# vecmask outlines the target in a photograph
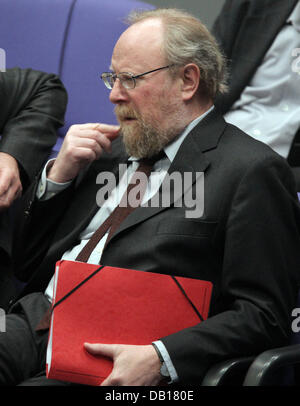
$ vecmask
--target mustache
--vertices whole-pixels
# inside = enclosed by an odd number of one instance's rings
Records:
[[[117,105],[114,110],[116,116],[119,122],[124,120],[125,119],[137,119],[139,118],[137,114],[134,109],[130,108],[131,107],[125,106]]]

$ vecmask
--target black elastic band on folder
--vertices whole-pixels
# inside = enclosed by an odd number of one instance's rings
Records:
[[[171,276],[171,277],[177,285],[183,294],[190,304],[197,315],[199,317],[200,321],[204,321],[203,317],[202,316],[196,307],[188,296],[183,288],[177,279],[173,276]]]
[[[80,287],[90,279],[96,274],[104,268],[104,265],[102,265],[93,272],[86,278],[77,285],[64,296],[58,301],[54,304],[51,311],[53,312],[54,308],[68,297],[73,293]]]
[[[54,309],[57,306],[73,293],[79,288],[96,274],[102,270],[102,269],[106,266],[102,265],[93,272],[87,277],[83,280],[77,285],[58,301],[54,304],[51,310],[52,313]],[[197,315],[199,317],[200,321],[204,321],[203,317],[202,316],[196,307],[188,296],[183,288],[176,278],[172,275],[171,277],[190,304]]]

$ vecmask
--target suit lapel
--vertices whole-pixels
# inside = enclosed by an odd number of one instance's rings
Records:
[[[182,178],[187,171],[193,174],[193,184],[196,180],[196,173],[205,172],[211,163],[206,157],[205,152],[209,150],[217,147],[220,138],[225,128],[226,124],[222,117],[214,110],[197,125],[185,139],[177,153],[174,160],[171,165],[168,172],[169,176],[177,172]],[[177,200],[183,196],[184,188],[182,193],[177,194],[170,192],[170,205],[167,207],[140,207],[133,211],[123,222],[118,230],[111,239],[112,240],[120,233],[127,229],[140,223],[167,209],[173,205],[175,195]],[[161,196],[164,185],[165,180],[157,193]],[[154,200],[160,201],[158,197]]]

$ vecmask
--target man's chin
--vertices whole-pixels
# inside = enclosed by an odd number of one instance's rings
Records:
[[[131,122],[127,125],[121,125],[121,131],[123,143],[128,154],[137,158],[149,158],[155,155],[160,152],[163,148],[170,140],[165,139],[164,141],[158,131],[152,129],[152,131],[144,132],[140,125],[138,120]],[[136,123],[136,126],[133,124]]]
[[[123,134],[127,134],[128,137],[134,136],[138,131],[139,133],[138,122],[136,119],[131,119],[129,120],[122,120],[122,122],[120,122],[120,127],[122,135]]]

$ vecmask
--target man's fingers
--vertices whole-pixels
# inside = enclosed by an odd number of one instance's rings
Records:
[[[97,130],[99,134],[99,138],[98,138],[100,143],[106,151],[107,152],[111,152],[111,142],[120,136],[120,126],[114,126],[102,124],[101,124],[97,127],[96,131]]]
[[[119,136],[119,126],[96,123],[89,123],[85,124],[76,124],[70,127],[54,164],[48,173],[48,178],[59,183],[63,183],[74,179],[83,168],[88,164],[100,158],[103,150],[109,153],[111,152],[111,144],[112,140]]]
[[[70,127],[70,129],[77,129],[77,128],[82,131],[89,130],[94,130],[102,132],[109,135],[113,136],[118,134],[120,130],[120,126],[118,125],[113,125],[102,123],[88,123],[84,124],[77,124]]]
[[[7,209],[12,204],[14,200],[21,196],[22,192],[22,187],[21,183],[16,181],[17,182],[11,183],[7,188],[7,183],[3,184],[1,182],[0,189],[0,210]]]
[[[6,194],[11,193],[12,196],[19,195],[20,190],[22,193],[22,185],[19,176],[20,175],[8,170],[0,170],[0,196],[2,196]]]
[[[71,149],[75,147],[78,148],[90,148],[95,151],[98,159],[101,154],[103,149],[107,152],[111,152],[111,141],[107,136],[96,131],[87,131],[82,133],[79,137],[73,138],[72,142],[69,147]]]
[[[98,142],[101,147],[107,152],[111,152],[111,142],[119,136],[119,132],[120,126],[114,126],[106,125],[102,124],[96,125],[92,128],[92,123],[89,127],[84,126],[86,125],[80,126],[79,131],[77,135],[79,139],[93,139]],[[110,131],[106,131],[107,128]]]
[[[88,343],[84,343],[84,347],[90,354],[95,355],[102,355],[110,358],[114,358],[115,354],[115,345],[107,344],[103,344],[95,343],[97,344]]]
[[[101,143],[97,140],[90,138],[85,138],[87,139],[77,140],[70,147],[72,150],[72,155],[76,158],[80,159],[84,159],[86,158],[85,153],[81,156],[81,151],[84,152],[85,150],[89,150],[91,154],[90,153],[92,161],[93,160],[97,159],[101,156],[102,152],[102,149],[106,150],[110,145],[106,146],[105,143]]]
[[[118,352],[119,345],[111,344],[104,344],[94,343],[96,344],[88,343],[84,343],[84,348],[91,354],[95,356],[103,356],[112,359],[113,361],[114,362]],[[120,385],[120,381],[118,378],[114,377],[114,370],[115,366],[114,366],[112,371],[107,377],[101,384],[101,386],[118,386]]]
[[[118,134],[120,130],[120,126],[118,125],[112,125],[101,123],[99,123],[94,126],[94,129],[109,135],[109,134],[113,136]]]
[[[0,179],[0,197],[6,194],[7,194],[8,191],[10,187],[10,179],[9,179],[5,177],[4,180],[1,176]]]

